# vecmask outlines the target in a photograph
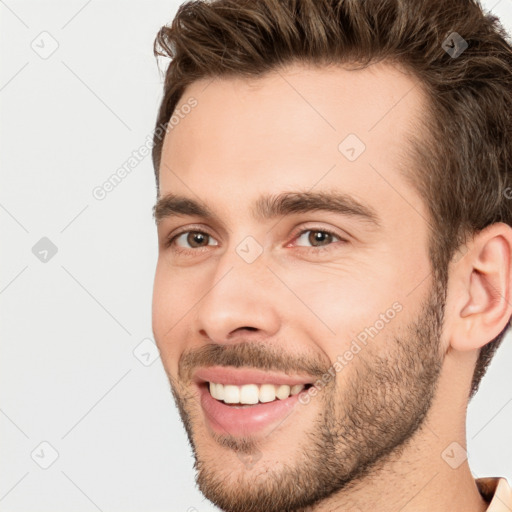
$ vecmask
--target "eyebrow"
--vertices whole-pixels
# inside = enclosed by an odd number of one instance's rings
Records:
[[[380,220],[376,211],[369,205],[358,201],[348,194],[337,192],[308,192],[286,192],[276,195],[260,196],[253,205],[251,211],[254,218],[258,220],[269,220],[283,216],[301,213],[309,213],[315,211],[326,211],[360,219],[380,228]],[[157,223],[164,219],[175,216],[198,216],[220,224],[219,218],[207,205],[187,197],[170,193],[159,198],[153,209],[153,215]]]

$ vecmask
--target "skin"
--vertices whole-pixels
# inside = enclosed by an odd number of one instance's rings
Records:
[[[172,390],[196,457],[199,488],[224,511],[308,510],[481,512],[486,509],[466,460],[454,470],[442,456],[453,441],[466,448],[465,423],[469,389],[479,349],[501,332],[512,312],[510,301],[512,229],[498,222],[478,233],[451,264],[447,290],[438,289],[428,256],[429,216],[426,204],[402,174],[414,165],[404,157],[407,133],[415,129],[425,107],[425,96],[415,79],[390,63],[378,63],[361,70],[294,65],[257,79],[228,78],[197,81],[187,88],[177,108],[193,96],[199,104],[166,134],[163,148],[159,198],[171,192],[204,202],[218,216],[215,222],[193,215],[164,218],[158,220],[159,253],[153,296],[153,331]],[[260,434],[245,437],[216,434],[209,429],[188,372],[194,369],[198,354],[206,348],[209,363],[220,363],[219,355],[207,347],[222,347],[227,361],[236,356],[251,368],[264,368],[269,357],[277,369],[293,373],[301,361],[325,370],[349,349],[352,339],[398,302],[402,310],[305,405],[300,405],[281,423]],[[251,205],[262,194],[308,191],[341,191],[372,207],[378,213],[380,227],[353,216],[323,211],[293,214],[267,220],[252,218]],[[366,144],[366,150],[352,163],[338,149],[338,144],[351,132]],[[182,236],[174,247],[166,245],[167,238],[183,228],[212,235],[199,248]],[[262,254],[250,264],[241,258],[235,248],[249,235],[261,245]],[[317,247],[307,231],[333,230],[337,236]]]

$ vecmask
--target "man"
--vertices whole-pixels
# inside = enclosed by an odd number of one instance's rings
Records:
[[[159,255],[154,286],[153,330],[174,396],[195,455],[198,486],[205,496],[224,511],[300,511],[471,512],[512,510],[512,492],[505,477],[474,478],[466,460],[465,411],[511,319],[512,192],[512,50],[497,19],[485,14],[474,0],[402,0],[219,0],[182,4],[171,26],[161,28],[156,41],[156,54],[171,56],[157,127],[167,126],[165,138],[155,132],[153,155],[158,187],[155,215],[158,227]]]

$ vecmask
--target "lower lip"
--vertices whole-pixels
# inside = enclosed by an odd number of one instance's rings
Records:
[[[229,434],[235,436],[243,436],[256,434],[275,424],[284,420],[298,404],[298,398],[299,394],[293,395],[283,400],[277,399],[274,401],[266,403],[261,403],[239,408],[228,405],[212,397],[206,385],[199,386],[201,406],[210,426],[214,432],[223,435]]]

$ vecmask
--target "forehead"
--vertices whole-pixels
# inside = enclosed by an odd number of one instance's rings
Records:
[[[261,77],[248,79],[238,77],[205,79],[193,83],[186,89],[175,110],[177,122],[169,130],[164,141],[160,171],[160,195],[171,192],[223,201],[229,195],[240,207],[248,194],[279,193],[284,190],[309,189],[326,190],[339,189],[356,197],[366,197],[371,200],[396,199],[401,195],[414,203],[413,208],[422,209],[421,198],[415,197],[399,173],[411,171],[412,162],[405,156],[410,146],[407,140],[409,134],[418,132],[425,101],[419,81],[398,67],[387,63],[376,63],[361,70],[349,65],[317,67],[294,65],[271,72]],[[191,109],[182,107],[193,100],[196,105]]]

